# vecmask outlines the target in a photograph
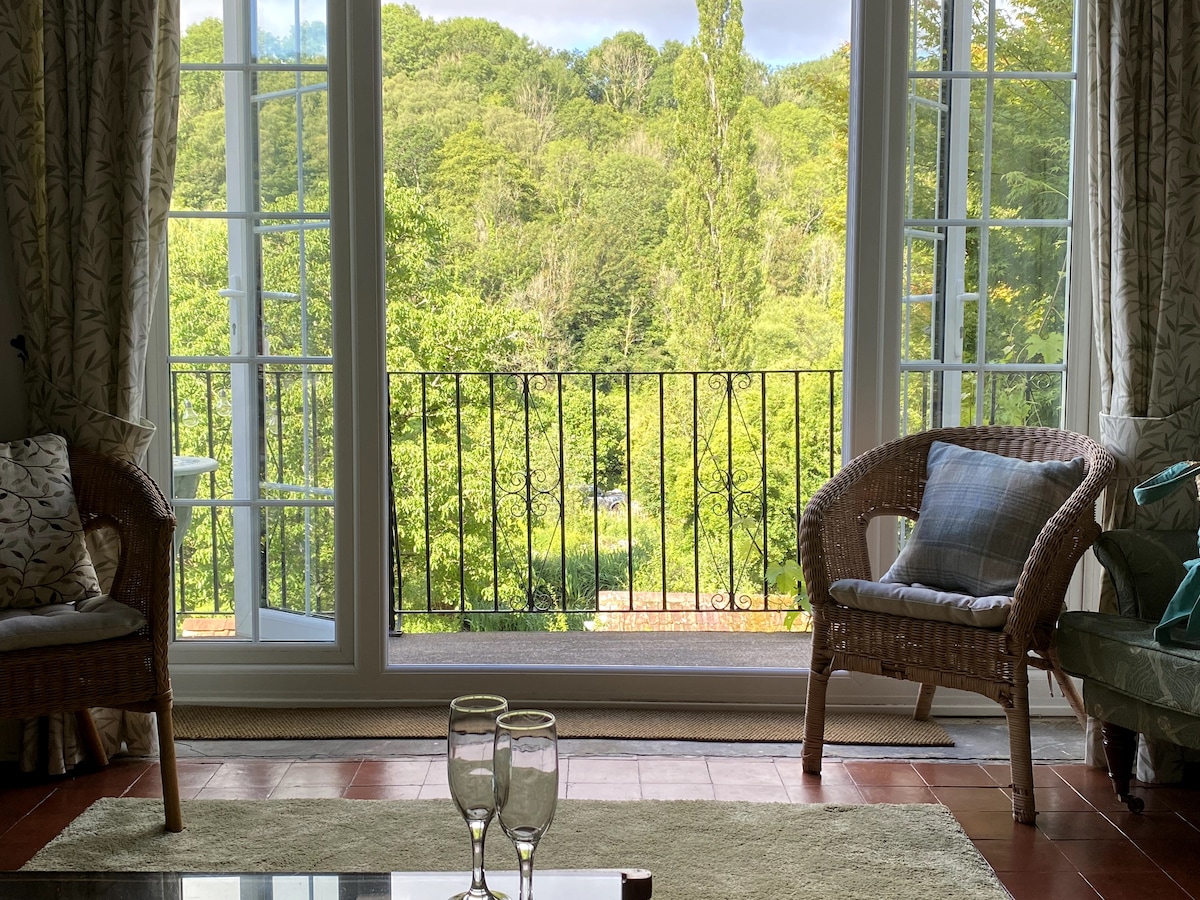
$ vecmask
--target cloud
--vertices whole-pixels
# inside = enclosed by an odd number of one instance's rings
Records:
[[[640,31],[655,47],[667,40],[689,41],[697,31],[695,0],[602,0],[586,4],[575,0],[413,0],[413,4],[424,14],[440,20],[460,16],[483,17],[497,22],[543,45],[556,49],[585,49],[621,30]],[[827,54],[849,39],[851,0],[743,0],[746,50],[755,57],[776,65],[815,58]],[[181,0],[185,25],[209,15],[221,15],[222,0]],[[294,13],[293,0],[258,0],[260,20],[277,19],[282,23],[290,22]],[[308,0],[300,0],[304,18],[310,18],[319,6]]]
[[[584,49],[621,30],[639,31],[656,47],[668,39],[689,41],[697,31],[695,0],[605,0],[601,3],[581,4],[576,0],[419,0],[415,5],[426,15],[439,19],[463,16],[490,18],[544,45],[558,49]],[[776,65],[825,55],[849,39],[851,0],[832,3],[827,0],[743,0],[744,11],[745,47],[752,55]]]

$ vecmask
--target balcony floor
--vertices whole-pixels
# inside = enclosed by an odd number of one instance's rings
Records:
[[[481,632],[400,634],[389,639],[389,665],[510,665],[517,661],[535,660],[541,665],[607,667],[666,667],[807,669],[810,659],[811,635],[803,632],[697,632],[660,631],[654,632]]]

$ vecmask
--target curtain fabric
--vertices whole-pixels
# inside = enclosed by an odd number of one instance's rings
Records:
[[[1118,476],[1107,498],[1104,527],[1195,528],[1200,516],[1194,487],[1142,508],[1133,501],[1133,486],[1175,462],[1200,458],[1200,0],[1089,0],[1087,28],[1087,99],[1094,310],[1100,374],[1101,440],[1118,457]],[[1163,767],[1146,762],[1153,754],[1139,756],[1139,778],[1157,781]]]
[[[46,0],[0,4],[0,185],[6,199],[27,354],[26,377],[32,431],[58,431],[74,444],[141,462],[155,427],[141,416],[153,293],[164,272],[167,222],[174,166],[179,76],[179,0]],[[95,716],[108,750],[152,746],[153,717],[99,710]],[[47,727],[51,773],[60,773],[80,759],[71,719]],[[26,728],[26,748],[40,744],[38,728]],[[104,571],[105,546],[94,545],[98,570]]]

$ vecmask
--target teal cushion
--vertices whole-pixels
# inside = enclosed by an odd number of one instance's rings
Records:
[[[1200,716],[1200,646],[1164,645],[1153,639],[1154,623],[1110,614],[1073,611],[1060,616],[1057,640],[1058,652],[1064,669],[1073,675],[1105,684],[1121,694],[1158,706]]]
[[[1119,529],[1101,532],[1093,546],[1094,554],[1108,572],[1117,595],[1119,611],[1122,615],[1158,621],[1185,575],[1184,562],[1197,557],[1197,536],[1194,530],[1178,530],[1160,531],[1141,529]]]
[[[919,584],[949,592],[957,592],[979,597],[1000,595],[1012,596],[1029,553],[1045,524],[1079,486],[1085,474],[1084,460],[1032,462],[934,441],[928,454],[927,478],[917,523],[892,567],[880,580],[884,583]]]

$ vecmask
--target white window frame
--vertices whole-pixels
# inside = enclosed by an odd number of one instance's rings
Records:
[[[892,0],[872,7],[870,16],[860,14],[868,0],[858,0],[852,45],[863,49],[852,57],[851,150],[849,180],[847,299],[844,363],[843,463],[901,434],[901,329],[906,166],[907,84],[909,57],[908,0]],[[1070,213],[1072,230],[1067,322],[1063,428],[1098,436],[1098,400],[1096,351],[1093,344],[1086,179],[1086,127],[1077,113],[1073,130],[1073,176]],[[879,576],[896,556],[895,529],[878,519],[868,539],[872,561]],[[1098,582],[1097,565],[1088,555],[1073,581],[1066,598],[1069,609],[1086,608]],[[1076,2],[1076,77],[1082,78],[1084,7]],[[886,85],[886,90],[858,90],[863,85]]]
[[[330,135],[355,135],[352,142],[330,141],[335,351],[336,459],[339,614],[334,645],[175,643],[171,649],[176,698],[189,702],[350,703],[436,701],[481,688],[543,702],[559,697],[586,702],[642,701],[791,706],[803,704],[807,673],[764,669],[718,670],[541,668],[518,661],[501,669],[388,667],[386,366],[383,341],[384,281],[381,131],[375,127],[382,110],[379,4],[328,0]],[[908,0],[854,0],[847,280],[844,453],[847,460],[896,435],[899,429],[899,295],[902,273]],[[912,705],[912,685],[881,679],[838,676],[837,703],[862,709],[898,709]],[[152,418],[166,422],[165,287],[160,296],[149,389]],[[1066,426],[1086,430],[1090,415],[1086,365],[1069,368]],[[939,714],[995,713],[995,706],[971,695],[940,692]],[[1076,240],[1071,316],[1087,313],[1075,298],[1086,284],[1086,240]],[[1071,328],[1072,360],[1088,359],[1090,318]],[[157,475],[169,473],[170,448],[160,439],[152,463]],[[1062,709],[1031,684],[1033,711]]]

